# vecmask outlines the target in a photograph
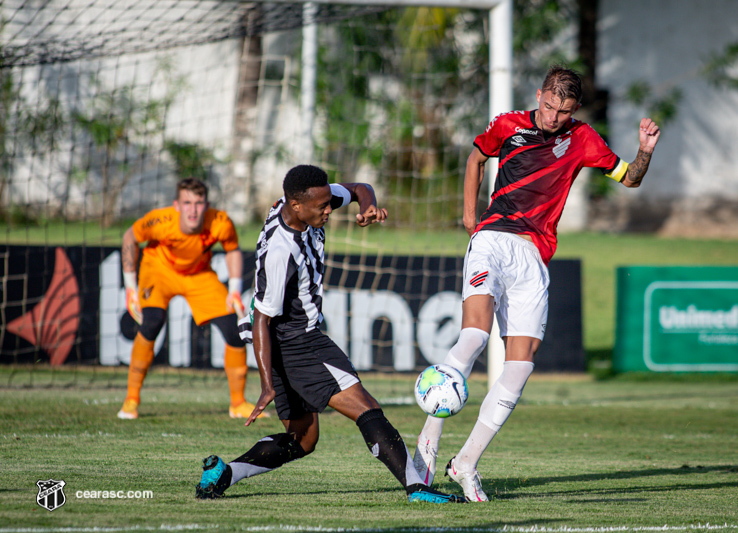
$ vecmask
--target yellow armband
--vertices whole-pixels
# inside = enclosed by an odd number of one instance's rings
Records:
[[[618,182],[622,181],[629,167],[628,163],[627,163],[621,159],[616,166],[611,172],[604,174],[608,177]]]

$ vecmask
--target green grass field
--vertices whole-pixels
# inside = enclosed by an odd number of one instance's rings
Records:
[[[217,501],[195,501],[194,486],[199,479],[201,458],[213,452],[232,460],[264,436],[282,431],[274,417],[249,428],[227,416],[227,386],[222,372],[177,372],[154,369],[144,388],[139,421],[120,421],[115,416],[125,393],[125,369],[64,372],[1,368],[0,373],[0,532],[150,531],[314,531],[526,531],[573,532],[702,530],[735,531],[738,527],[738,380],[718,377],[686,380],[637,381],[622,378],[597,382],[589,377],[535,376],[530,380],[521,402],[480,463],[483,485],[492,500],[489,504],[440,506],[407,503],[397,482],[368,451],[355,425],[333,411],[321,416],[321,439],[314,454],[273,472],[242,481]],[[364,375],[365,385],[384,405],[388,417],[400,431],[412,450],[424,417],[414,404],[403,403],[411,398],[412,376]],[[484,376],[472,376],[470,405],[447,422],[439,457],[440,468],[459,449],[474,422],[485,388]],[[37,480],[65,480],[66,505],[50,513],[36,504]],[[79,498],[77,491],[152,491],[152,499]],[[249,381],[247,394],[253,401],[259,390],[255,372]],[[457,491],[457,487],[439,475],[436,483],[442,490]]]

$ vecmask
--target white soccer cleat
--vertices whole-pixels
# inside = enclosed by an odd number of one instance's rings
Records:
[[[485,502],[489,501],[487,496],[482,488],[481,481],[481,477],[476,469],[470,473],[464,472],[456,469],[455,461],[456,457],[451,459],[446,467],[446,475],[456,482],[462,487],[465,496],[469,502]]]
[[[431,441],[424,436],[422,432],[419,436],[413,460],[414,466],[424,484],[430,486],[432,485],[436,470],[437,448],[432,445]]]
[[[139,402],[133,399],[126,398],[123,405],[121,409],[117,414],[117,417],[121,419],[133,420],[138,418],[138,410]]]

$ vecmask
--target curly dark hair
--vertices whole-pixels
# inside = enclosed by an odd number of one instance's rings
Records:
[[[573,99],[580,104],[582,97],[582,84],[581,79],[577,72],[561,65],[553,65],[548,71],[541,88],[542,92],[552,91],[562,102],[567,99]]]
[[[283,184],[283,190],[286,199],[300,201],[306,196],[308,189],[316,187],[323,187],[328,185],[328,177],[326,172],[322,169],[316,166],[310,165],[299,165],[289,170],[284,179]]]

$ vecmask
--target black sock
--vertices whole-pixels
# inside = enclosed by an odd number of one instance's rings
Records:
[[[260,440],[249,450],[241,456],[229,463],[232,471],[231,485],[244,478],[270,471],[279,467],[289,462],[303,457],[307,455],[298,442],[290,434],[282,433],[265,437]]]
[[[381,409],[371,409],[360,415],[356,422],[372,454],[385,464],[394,476],[399,480],[403,487],[408,488],[407,472],[409,453],[405,444],[399,433],[386,418]],[[410,465],[414,470],[414,466]]]

